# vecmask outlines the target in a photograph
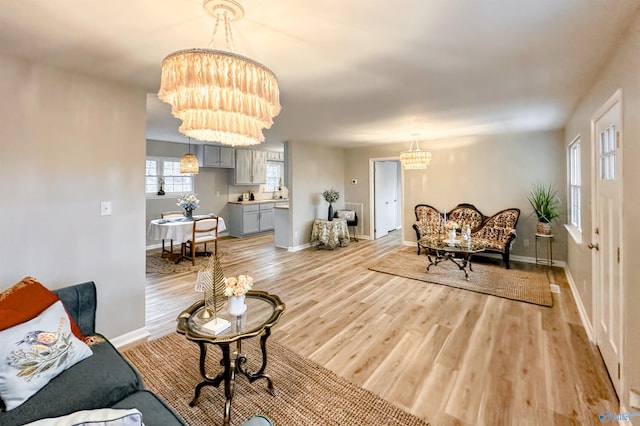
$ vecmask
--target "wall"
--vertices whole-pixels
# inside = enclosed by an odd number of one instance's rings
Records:
[[[201,167],[194,180],[194,188],[200,201],[200,205],[195,214],[215,213],[223,218],[227,217],[227,203],[229,196],[229,184],[232,180],[233,169]],[[159,218],[162,213],[168,211],[178,211],[182,210],[177,205],[177,196],[171,195],[147,197],[146,206],[145,228],[151,219]],[[180,143],[148,140],[146,144],[146,155],[151,156],[181,158],[188,150],[188,144]],[[146,239],[147,246],[159,244],[161,242]],[[192,152],[195,152],[192,145]]]
[[[623,236],[621,254],[623,289],[623,336],[622,389],[621,402],[629,407],[629,389],[640,390],[640,363],[637,358],[640,348],[640,311],[635,303],[640,300],[640,288],[637,284],[640,273],[640,263],[634,261],[636,253],[640,252],[640,225],[636,219],[640,206],[637,185],[640,180],[640,169],[637,164],[640,159],[640,81],[638,75],[640,68],[640,13],[637,13],[632,22],[623,35],[615,50],[589,92],[583,97],[567,124],[564,139],[565,148],[579,134],[582,139],[581,162],[583,181],[582,193],[583,205],[582,219],[583,229],[583,238],[580,244],[570,239],[568,243],[568,266],[588,316],[593,322],[593,306],[591,268],[591,251],[585,246],[591,242],[593,226],[591,214],[591,189],[590,172],[593,159],[591,153],[591,120],[596,112],[613,94],[618,88],[622,88],[623,96],[622,108],[623,112],[622,146],[623,152],[623,201],[622,222]],[[634,423],[640,423],[634,418]]]
[[[517,228],[518,236],[515,240],[512,253],[516,255],[535,257],[534,238],[536,221],[526,197],[534,183],[551,183],[555,186],[564,206],[566,177],[561,131],[550,131],[500,135],[480,136],[421,142],[421,149],[430,149],[433,155],[432,162],[427,170],[404,170],[403,217],[403,240],[414,243],[417,239],[411,225],[415,222],[414,205],[426,202],[444,212],[463,202],[472,203],[487,216],[506,208],[516,207],[522,209]],[[352,202],[362,202],[365,206],[364,231],[369,234],[370,226],[369,173],[370,159],[381,158],[398,158],[401,151],[408,149],[408,142],[374,147],[347,149],[345,153],[345,177],[346,199]],[[554,259],[566,260],[566,238],[561,222],[556,222],[554,226],[556,237],[554,245]],[[360,182],[356,185],[351,184],[353,178]]]
[[[285,153],[287,154],[290,180],[289,184],[290,200],[290,221],[291,225],[290,242],[289,247],[297,247],[308,244],[314,218],[327,219],[328,203],[322,198],[321,193],[326,189],[334,188],[340,192],[340,198],[334,205],[334,209],[344,208],[345,194],[345,172],[344,149],[318,144],[293,141],[286,143]]]
[[[145,92],[132,87],[7,57],[0,56],[0,172],[2,207],[0,217],[0,289],[8,288],[26,275],[32,275],[52,289],[90,280],[96,281],[98,295],[97,329],[108,337],[115,337],[145,326],[144,181],[145,135]],[[113,216],[100,216],[100,201],[112,201]]]

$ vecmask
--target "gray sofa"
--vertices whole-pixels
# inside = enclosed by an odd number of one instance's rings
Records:
[[[163,425],[161,426],[187,425],[178,415],[153,393],[145,389],[140,375],[120,354],[108,340],[99,334],[105,341],[91,346],[93,355],[73,366],[56,377],[22,405],[12,410],[0,413],[0,425],[7,426],[20,425],[44,418],[63,416],[77,411],[104,408],[138,409],[142,413],[145,426]],[[62,301],[84,335],[95,335],[95,316],[97,304],[96,289],[93,281],[67,287],[54,291]]]

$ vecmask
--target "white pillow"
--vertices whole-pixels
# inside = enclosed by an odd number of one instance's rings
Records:
[[[7,411],[18,407],[59,374],[84,359],[92,355],[91,349],[72,334],[68,316],[61,301],[58,301],[42,312],[35,318],[10,328],[0,331],[0,395]]]
[[[42,419],[25,425],[26,426],[81,426],[85,425],[98,426],[145,426],[142,422],[142,414],[136,409],[117,409],[105,408],[103,409],[89,410],[79,411],[62,417]]]

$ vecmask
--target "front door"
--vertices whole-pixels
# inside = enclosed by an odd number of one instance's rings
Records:
[[[596,163],[594,184],[594,242],[589,246],[594,248],[593,252],[594,278],[594,315],[596,330],[596,341],[616,390],[620,396],[620,370],[622,335],[621,321],[622,317],[621,245],[621,217],[622,213],[621,192],[622,177],[621,170],[622,161],[621,136],[621,95],[618,91],[601,109],[594,118],[593,127],[593,150]]]

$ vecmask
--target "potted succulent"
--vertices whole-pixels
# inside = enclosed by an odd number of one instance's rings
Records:
[[[528,199],[538,220],[536,231],[538,234],[551,235],[551,227],[550,223],[559,216],[559,209],[560,201],[554,188],[550,185],[547,186],[540,184],[533,186]]]

